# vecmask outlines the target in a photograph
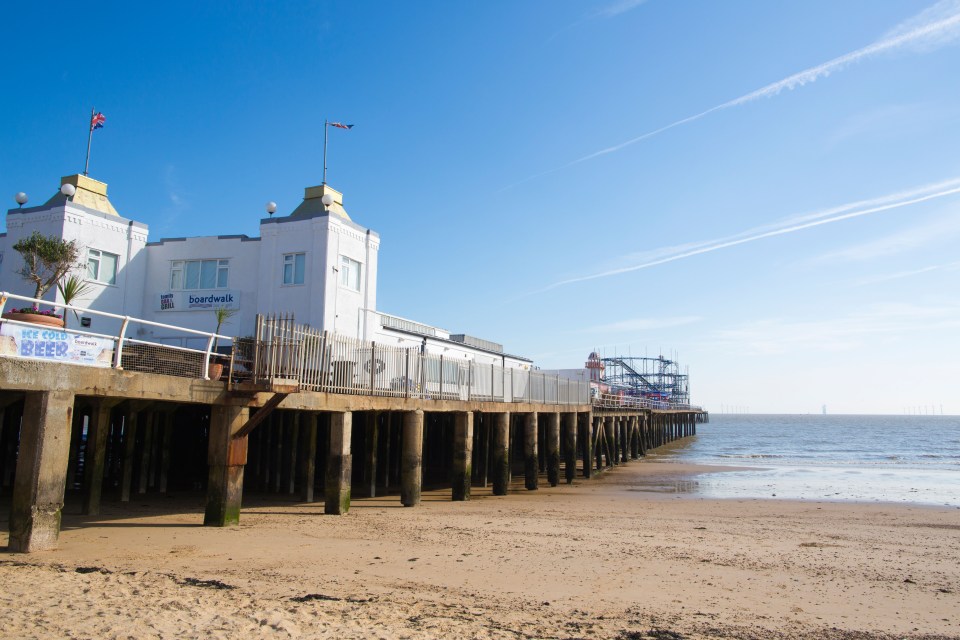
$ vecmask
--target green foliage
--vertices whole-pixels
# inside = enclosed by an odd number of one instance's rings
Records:
[[[71,274],[57,282],[57,287],[65,305],[71,305],[78,298],[84,295],[92,289],[91,284],[75,274]],[[79,314],[74,310],[75,317],[79,320]]]
[[[225,307],[218,307],[213,310],[217,321],[216,329],[214,333],[219,334],[222,325],[239,312],[239,310]],[[219,339],[216,339],[215,348],[218,346]]]
[[[24,279],[35,284],[34,298],[40,299],[44,295],[73,268],[78,266],[80,250],[75,241],[68,241],[52,236],[46,236],[36,231],[31,236],[22,239],[12,246],[23,257],[24,265],[18,272]]]

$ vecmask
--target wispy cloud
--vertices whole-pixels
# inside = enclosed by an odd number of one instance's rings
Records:
[[[648,0],[619,0],[619,1],[600,9],[593,15],[608,18],[612,18],[627,12],[645,3]]]
[[[648,318],[633,318],[606,324],[598,325],[584,328],[577,331],[579,333],[595,332],[600,333],[634,332],[643,331],[648,331],[685,325],[698,322],[703,319],[698,316],[682,316],[680,317]]]
[[[914,335],[921,331],[955,330],[960,327],[960,308],[955,304],[936,306],[911,305],[898,303],[875,305],[856,313],[838,317],[808,321],[787,320],[775,318],[755,321],[736,328],[716,331],[710,338],[710,345],[740,354],[777,355],[797,351],[833,352],[853,350],[868,344],[876,344],[878,336],[896,339]]]
[[[879,238],[849,246],[842,249],[824,253],[808,260],[806,264],[817,265],[874,260],[929,247],[932,245],[950,242],[960,234],[960,220],[955,207],[947,215],[923,224]]]
[[[916,276],[928,273],[940,271],[951,271],[960,270],[960,261],[943,264],[930,266],[883,275],[862,279],[856,282],[853,286],[867,286]]]
[[[546,291],[565,285],[613,276],[640,270],[679,260],[764,239],[792,233],[806,229],[903,207],[960,193],[960,177],[873,199],[859,201],[786,219],[776,223],[750,229],[733,236],[684,245],[677,251],[658,249],[649,253],[657,257],[639,263],[588,275],[566,279],[551,284],[538,292]]]
[[[750,103],[765,98],[770,98],[806,85],[840,71],[854,64],[885,53],[909,47],[916,51],[929,51],[955,40],[960,34],[960,0],[943,0],[891,30],[887,35],[872,44],[794,74],[736,98],[622,142],[591,153],[558,167],[535,174],[505,187],[501,191],[554,172],[562,170],[598,157],[613,153],[675,128],[701,119],[715,112]]]
[[[560,29],[552,34],[545,42],[549,42],[555,39],[564,33],[582,25],[592,20],[600,18],[605,19],[613,18],[625,13],[647,2],[649,0],[620,0],[584,16],[578,20]]]

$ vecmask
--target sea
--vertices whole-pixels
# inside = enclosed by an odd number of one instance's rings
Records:
[[[652,462],[674,462],[741,467],[741,470],[701,474],[674,485],[674,491],[718,498],[750,498],[909,503],[960,508],[960,416],[910,415],[793,415],[711,414],[709,423],[697,425],[697,435],[669,444],[647,455]]]

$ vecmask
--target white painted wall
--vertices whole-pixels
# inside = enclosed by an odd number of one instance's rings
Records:
[[[4,257],[0,267],[0,289],[31,296],[33,290],[15,271],[23,264],[11,245],[34,231],[78,241],[83,247],[83,264],[88,246],[119,256],[116,286],[92,282],[92,292],[77,305],[203,331],[215,331],[214,303],[204,309],[184,309],[186,296],[233,296],[240,312],[219,329],[222,335],[241,336],[253,334],[256,313],[293,313],[297,322],[351,337],[399,347],[421,347],[424,338],[382,327],[376,308],[376,289],[380,238],[376,233],[339,215],[315,214],[261,219],[261,237],[216,236],[167,239],[147,244],[148,227],[131,220],[60,202],[51,205],[7,212],[7,236],[0,236],[0,250]],[[173,261],[229,259],[228,286],[224,289],[174,291],[169,287]],[[450,341],[448,331],[436,328],[437,338],[427,338],[426,352],[447,357],[529,370],[530,360],[488,352]],[[305,276],[303,285],[283,285],[284,254],[305,253]],[[359,291],[340,283],[341,255],[361,264]],[[135,337],[156,340],[171,339],[172,331],[142,326]],[[162,310],[159,297],[173,293],[174,309]],[[110,321],[96,317],[92,330],[107,332]]]

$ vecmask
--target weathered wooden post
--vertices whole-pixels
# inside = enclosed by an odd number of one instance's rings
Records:
[[[376,497],[377,455],[379,429],[378,425],[380,412],[372,411],[367,414],[367,418],[365,424],[365,449],[364,472],[364,482],[366,486],[366,492],[368,497]]]
[[[565,479],[567,484],[572,483],[575,477],[576,471],[577,455],[577,420],[578,414],[570,412],[562,413],[561,419],[564,436]]]
[[[582,442],[582,462],[583,466],[582,473],[584,478],[592,478],[593,462],[592,446],[593,442],[592,435],[592,431],[593,417],[591,412],[577,413],[578,433]]]
[[[106,445],[110,427],[111,410],[114,403],[104,399],[98,399],[92,403],[85,456],[84,493],[82,511],[83,515],[97,516],[100,512],[102,487],[106,454]]]
[[[605,438],[606,436],[605,448],[608,466],[614,466],[618,465],[616,447],[616,438],[615,417],[609,416],[604,419]]]
[[[333,412],[330,417],[329,444],[329,453],[327,459],[325,479],[325,505],[324,510],[326,514],[341,515],[348,513],[350,507],[351,493],[352,460],[351,449],[352,412]]]
[[[9,522],[9,536],[8,549],[12,552],[28,553],[56,548],[59,535],[69,454],[71,429],[74,406],[74,394],[66,391],[26,392]]]
[[[560,415],[557,411],[546,414],[546,464],[547,476],[550,486],[557,486],[559,483],[560,469]]]
[[[464,501],[470,499],[472,479],[473,437],[474,425],[474,412],[458,412],[455,416],[453,454],[452,501]]]
[[[149,474],[155,418],[156,412],[152,410],[145,412],[143,423],[143,437],[142,446],[140,454],[140,471],[138,481],[138,494],[145,494],[148,488]]]
[[[536,412],[531,412],[524,415],[524,453],[525,487],[528,490],[538,490],[538,449],[537,451],[538,420]]]
[[[405,412],[403,418],[402,441],[401,476],[401,503],[406,507],[411,507],[419,505],[421,497],[422,481],[422,461],[424,422],[424,412],[420,410]]]
[[[136,437],[138,426],[139,405],[131,400],[124,417],[123,434],[123,451],[121,485],[121,502],[129,502],[131,493]]]
[[[491,471],[493,488],[491,492],[495,495],[506,495],[509,482],[509,460],[510,412],[505,412],[492,414],[492,458]]]
[[[204,521],[204,526],[225,526],[238,524],[242,499],[244,466],[247,460],[248,436],[236,438],[234,436],[249,419],[249,408],[227,405],[214,405],[211,410],[208,452],[208,465],[209,469],[207,499]]]
[[[316,476],[317,417],[316,413],[304,411],[299,413],[300,423],[299,427],[300,435],[300,460],[299,464],[300,472],[300,499],[304,502],[314,502],[314,488]]]
[[[171,465],[172,443],[174,424],[174,410],[168,410],[163,413],[163,431],[161,439],[160,466],[158,489],[160,493],[165,494],[168,490],[169,471]]]

